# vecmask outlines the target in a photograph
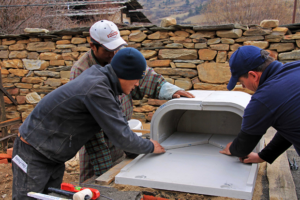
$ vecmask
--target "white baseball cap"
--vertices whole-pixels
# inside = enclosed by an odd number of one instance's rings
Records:
[[[92,42],[96,42],[103,46],[108,50],[113,51],[118,49],[124,45],[128,45],[127,44],[122,38],[119,31],[117,26],[112,22],[107,20],[101,20],[92,25],[89,31]]]

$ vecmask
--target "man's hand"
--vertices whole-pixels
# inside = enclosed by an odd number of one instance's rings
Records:
[[[252,151],[249,155],[243,158],[239,158],[242,163],[260,163],[264,162],[264,160],[260,158],[258,154],[253,152]]]
[[[220,153],[228,155],[232,155],[231,154],[229,149],[232,143],[233,142],[228,143],[224,149],[218,152]]]
[[[173,98],[178,98],[183,97],[194,98],[196,97],[192,94],[183,90],[178,90],[180,91],[175,92],[172,97]]]
[[[150,140],[153,144],[154,145],[154,149],[153,153],[158,154],[165,153],[165,150],[158,142],[151,139]]]

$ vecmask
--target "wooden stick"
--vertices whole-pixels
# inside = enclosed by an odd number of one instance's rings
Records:
[[[3,88],[1,84],[0,86],[0,90],[12,101],[15,105],[18,105],[17,101],[8,93],[4,87]]]
[[[130,129],[134,132],[145,133],[150,133],[150,130],[144,129]]]
[[[125,158],[122,162],[116,165],[106,172],[100,176],[95,180],[96,183],[102,185],[108,185],[113,181],[115,180],[115,176],[119,173],[121,169],[131,162],[134,159]]]
[[[4,141],[6,139],[13,137],[17,137],[17,134],[11,134],[13,135],[9,135],[2,138],[0,138],[0,141]]]
[[[17,123],[21,123],[22,121],[20,117],[16,118],[14,118],[9,120],[3,121],[0,122],[0,128],[5,127],[16,124]]]

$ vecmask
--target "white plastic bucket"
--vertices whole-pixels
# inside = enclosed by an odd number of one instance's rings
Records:
[[[141,121],[140,121],[136,119],[130,119],[128,122],[130,129],[143,129],[142,126],[142,125]],[[143,133],[135,132],[138,136],[141,136],[142,134]]]

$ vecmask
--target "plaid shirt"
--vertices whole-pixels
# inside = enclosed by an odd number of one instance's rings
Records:
[[[99,176],[104,173],[112,167],[114,162],[123,156],[124,152],[112,145],[103,131],[98,132],[91,140],[86,143],[84,147],[79,151],[80,159],[80,183],[95,175]],[[134,89],[128,96],[124,94],[119,96],[119,99],[122,107],[122,111],[128,121],[131,117],[133,112],[133,106],[132,99],[142,99],[146,95],[152,98],[158,98],[160,89],[166,82],[162,76],[154,72],[152,68],[147,67],[145,77],[139,81],[139,86]],[[71,70],[71,74],[70,79],[73,80],[74,79],[91,66],[95,64],[99,64],[95,58],[93,54],[92,50],[90,50],[77,61],[73,66]]]

